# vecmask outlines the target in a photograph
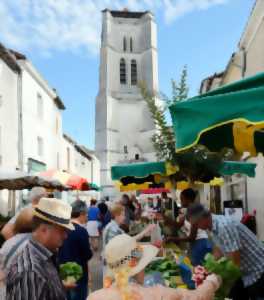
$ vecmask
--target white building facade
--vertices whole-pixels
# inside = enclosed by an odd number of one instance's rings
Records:
[[[31,172],[36,172],[49,169],[58,169],[61,154],[62,126],[62,117],[61,112],[65,108],[62,102],[59,98],[54,90],[50,88],[46,81],[41,76],[31,63],[27,60],[19,60],[19,63],[22,69],[22,128],[23,134],[22,138],[23,148],[23,167],[22,171]]]
[[[156,28],[156,24],[152,14],[148,12],[112,11],[105,10],[102,12],[103,16],[100,61],[100,79],[99,90],[96,101],[96,154],[100,161],[101,165],[100,177],[104,196],[114,197],[116,193],[111,178],[111,166],[120,163],[128,162],[132,160],[155,160],[155,155],[150,138],[154,134],[155,127],[145,102],[141,95],[138,85],[141,81],[146,85],[149,91],[153,92],[158,91],[157,35]]]
[[[94,156],[94,151],[88,149],[84,146],[79,144],[70,137],[64,133],[63,137],[62,146],[61,152],[62,150],[62,159],[60,169],[70,173],[78,175],[87,179],[88,182],[92,182],[99,186],[100,184],[100,165],[99,161],[95,155]]]
[[[89,183],[93,183],[100,187],[100,163],[96,156],[94,155],[94,151],[89,150],[84,146],[77,144],[72,138],[65,134],[63,136],[61,151],[62,155],[61,166],[61,170],[73,174],[80,176],[86,179]],[[71,192],[63,193],[63,198],[69,202],[74,201],[77,197],[88,203],[92,197],[93,198],[100,199],[100,191],[75,191]]]
[[[13,55],[0,43],[0,170],[7,170],[14,171],[19,169],[21,165],[21,160],[18,151],[18,147],[20,147],[19,140],[19,135],[20,131],[19,124],[19,119],[18,100],[21,96],[21,69]],[[5,216],[10,211],[15,210],[16,195],[6,190],[0,190],[0,210]]]
[[[90,182],[94,182],[100,186],[99,173],[99,162],[93,152],[75,143],[70,143],[71,138],[65,140],[62,127],[62,111],[66,108],[54,89],[52,89],[28,59],[22,54],[6,48],[0,44],[0,172],[11,172],[20,171],[28,173],[34,173],[52,169],[59,170],[64,170],[81,176],[85,178]],[[0,214],[6,215],[14,213],[17,206],[21,203],[22,197],[22,193],[16,193],[5,190],[0,191]]]

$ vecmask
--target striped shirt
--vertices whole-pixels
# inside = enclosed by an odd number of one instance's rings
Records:
[[[62,282],[59,277],[58,272],[52,259],[53,257],[53,253],[31,238],[28,243],[20,253],[14,260],[9,270],[7,277],[7,300],[66,300],[66,294]]]
[[[242,278],[245,286],[247,287],[252,285],[260,279],[264,272],[264,247],[261,242],[257,240],[256,236],[244,225],[227,217],[223,216],[216,215],[212,215],[212,226],[213,240],[220,249],[225,254],[237,251],[241,252],[240,253],[240,267],[242,274]]]

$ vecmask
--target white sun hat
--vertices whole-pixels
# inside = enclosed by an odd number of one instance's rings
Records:
[[[159,251],[157,247],[150,245],[139,245],[136,240],[136,239],[126,234],[122,234],[115,237],[109,241],[105,248],[105,257],[108,269],[112,273],[116,272],[122,268],[127,267],[129,268],[129,276],[134,276],[145,268],[157,255]]]
[[[72,207],[68,204],[59,199],[53,198],[43,198],[45,197],[41,198],[38,204],[34,209],[34,215],[39,218],[41,219],[49,222],[66,228],[70,230],[74,230],[75,229],[72,223],[71,222],[71,215]]]

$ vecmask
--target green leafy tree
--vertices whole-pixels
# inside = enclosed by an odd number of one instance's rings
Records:
[[[140,86],[142,95],[145,100],[147,104],[153,120],[156,126],[156,132],[152,137],[152,141],[153,145],[156,155],[159,160],[165,160],[169,161],[173,163],[176,159],[175,138],[172,128],[168,124],[166,118],[166,113],[169,105],[173,104],[180,101],[186,100],[188,96],[187,75],[187,68],[185,65],[184,67],[178,84],[174,79],[171,80],[172,86],[172,95],[171,99],[163,95],[162,98],[163,102],[160,102],[158,95],[149,92],[143,82]]]
[[[170,103],[168,104],[173,104],[187,99],[188,97],[189,89],[187,83],[187,68],[186,64],[183,68],[180,79],[179,83],[178,83],[173,79],[171,80],[172,88],[172,100],[168,102]]]

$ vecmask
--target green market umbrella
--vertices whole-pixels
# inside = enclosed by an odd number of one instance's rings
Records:
[[[176,167],[171,166],[169,163],[163,162],[157,162],[135,163],[112,166],[111,170],[112,180],[116,181],[116,185],[121,191],[138,190],[150,188],[171,188],[169,176],[172,175],[183,172]],[[220,162],[216,164],[215,160],[209,160],[206,162],[209,166],[205,167],[203,162],[199,165],[194,165],[190,164],[185,166],[189,169],[194,167],[200,175],[200,177],[194,178],[203,182],[210,182],[215,177],[226,175],[232,175],[237,173],[244,174],[251,177],[255,177],[255,170],[256,164],[252,163],[232,161],[228,161]],[[190,153],[186,154],[179,154],[181,159],[192,162],[192,158]],[[186,179],[180,175],[181,180]],[[197,153],[193,154],[197,157]]]
[[[92,190],[97,191],[101,191],[101,189],[97,184],[93,183],[89,183],[88,185],[91,191]]]
[[[210,92],[170,106],[170,111],[172,119],[174,132],[176,136],[176,148],[178,152],[188,149],[197,144],[205,145],[211,151],[217,152],[226,147],[235,149],[236,153],[241,154],[246,151],[250,152],[253,157],[259,152],[264,152],[264,72],[253,77],[245,79]]]
[[[255,173],[256,163],[251,163],[239,161],[226,161],[222,163],[222,164],[219,171],[221,174],[222,175],[227,175],[242,174],[246,175],[250,177],[255,177]]]
[[[119,180],[124,177],[129,176],[133,177],[140,178],[148,177],[149,175],[160,174],[166,174],[166,166],[164,161],[162,162],[153,162],[135,163],[127,164],[112,166],[111,171],[112,180]]]

